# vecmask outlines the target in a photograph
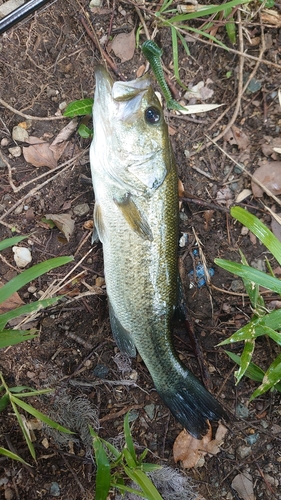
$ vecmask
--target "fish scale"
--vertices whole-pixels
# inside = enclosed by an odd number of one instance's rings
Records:
[[[96,90],[93,110],[94,136],[90,151],[90,158],[95,199],[94,221],[96,230],[95,238],[99,238],[103,245],[104,267],[112,331],[119,348],[133,356],[137,350],[148,368],[158,393],[180,423],[195,437],[200,437],[208,431],[208,420],[217,420],[226,415],[218,402],[180,361],[172,345],[172,319],[177,303],[178,183],[176,166],[162,109],[147,76],[130,82],[113,82],[103,66],[96,69]]]

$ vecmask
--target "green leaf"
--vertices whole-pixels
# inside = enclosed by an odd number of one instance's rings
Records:
[[[95,453],[95,457],[97,469],[96,476],[96,481],[95,500],[106,500],[107,498],[110,487],[110,482],[111,478],[110,467],[109,461],[99,438],[97,437],[93,437],[93,445]]]
[[[163,500],[163,499],[156,488],[155,487],[151,480],[148,478],[144,472],[138,469],[132,470],[128,467],[124,466],[125,473],[127,474],[129,478],[137,484],[141,489],[143,493],[147,495],[147,500]]]
[[[193,19],[200,18],[203,16],[208,16],[212,14],[216,14],[228,8],[232,8],[237,6],[238,5],[246,4],[250,2],[252,0],[232,0],[232,1],[219,5],[217,5],[209,7],[208,6],[194,12],[186,14],[182,14],[172,17],[169,21],[174,24],[175,23],[186,21]]]
[[[63,432],[69,434],[73,434],[75,433],[66,428],[62,426],[48,417],[44,414],[40,412],[30,405],[26,403],[17,397],[13,395],[11,395],[11,401],[39,420],[43,422],[52,428],[56,429],[58,431]]]
[[[259,285],[256,284],[252,281],[246,280],[248,279],[242,278],[246,291],[249,296],[253,309],[259,308],[258,309],[258,310],[261,314],[263,311],[264,305],[265,307],[264,301],[259,292]],[[240,249],[239,251],[240,255],[242,264],[248,266],[249,268],[249,265],[244,255]]]
[[[69,103],[65,110],[63,114],[64,116],[72,118],[78,116],[83,116],[88,114],[92,114],[93,100],[92,98],[86,98]]]
[[[88,127],[84,124],[82,122],[79,126],[77,131],[79,135],[83,138],[87,139],[92,137],[93,135],[93,130]]]
[[[22,463],[31,466],[18,455],[4,448],[0,447],[0,455],[2,455],[14,460],[20,461]]]
[[[281,281],[274,277],[268,275],[263,272],[249,266],[244,265],[230,261],[221,259],[215,259],[214,261],[218,266],[223,268],[228,271],[241,277],[252,281],[260,285],[277,293],[281,294]]]
[[[264,371],[258,366],[252,362],[250,362],[246,370],[245,375],[252,380],[257,382],[261,382],[263,379],[264,375]],[[241,357],[234,353],[230,351],[225,351],[228,356],[236,363],[240,366],[241,364]]]
[[[6,408],[9,403],[9,396],[10,395],[7,394],[3,395],[0,399],[0,412],[4,410]]]
[[[124,422],[124,433],[126,445],[129,452],[136,466],[137,461],[137,457],[136,455],[132,437],[131,434],[129,423],[129,412],[128,412],[125,417]]]
[[[30,330],[4,330],[0,331],[0,349],[21,343],[21,342],[34,339],[37,335],[32,332],[36,332],[35,328]]]
[[[142,464],[141,465],[141,471],[142,469],[145,473],[149,472],[153,472],[155,471],[164,468],[161,465],[149,463],[144,463]]]
[[[232,44],[235,44],[236,42],[236,26],[233,17],[229,18],[230,14],[231,16],[232,9],[228,7],[224,11],[224,18],[228,18],[228,20],[225,26],[226,27],[226,31],[228,35],[229,39]]]
[[[42,389],[40,390],[33,390],[29,392],[21,393],[19,393],[17,397],[19,398],[32,397],[44,394],[48,394],[54,391],[52,390],[54,389]],[[10,387],[9,390],[10,392],[14,392]]]
[[[52,298],[45,299],[27,304],[12,310],[0,315],[0,332],[5,326],[8,322],[17,317],[28,314],[32,313],[37,312],[42,309],[50,306],[54,304],[64,296],[63,295]]]
[[[179,67],[178,48],[178,44],[177,33],[176,29],[172,26],[171,25],[172,44],[173,61],[174,69],[174,73],[177,80],[179,80],[180,79],[179,74]]]
[[[15,236],[17,237],[8,238],[0,242],[0,251],[18,244],[20,242],[24,239],[28,238],[28,236]]]
[[[273,387],[278,383],[280,382],[281,378],[281,353],[271,364],[266,372],[265,372],[262,384],[256,389],[252,395],[251,394],[250,401],[251,401],[257,397],[264,393]]]
[[[137,465],[137,463],[136,462],[127,448],[124,448],[123,451],[123,455],[125,459],[128,466],[129,467],[132,469],[135,469]]]
[[[250,340],[245,340],[245,343],[243,351],[241,357],[240,367],[239,370],[234,373],[234,374],[237,380],[236,383],[237,385],[245,373],[251,361],[255,346],[255,340],[253,339],[248,339]]]
[[[37,264],[26,270],[21,273],[13,278],[0,289],[0,303],[3,302],[11,296],[12,294],[31,281],[48,272],[58,267],[68,263],[72,261],[74,257],[59,257],[53,258],[41,263]]]
[[[240,207],[231,207],[231,215],[235,218],[242,224],[248,228],[268,249],[279,263],[281,265],[281,243],[269,229],[256,217],[252,214],[245,210]]]
[[[21,416],[17,409],[16,404],[13,400],[15,398],[10,398],[11,404],[13,408],[15,414],[21,429],[27,444],[31,455],[34,460],[36,459],[36,456],[34,447],[31,441],[28,433],[24,424]]]

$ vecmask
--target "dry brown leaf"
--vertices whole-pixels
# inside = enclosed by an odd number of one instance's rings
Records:
[[[255,500],[254,490],[253,489],[253,483],[252,476],[247,472],[236,475],[232,482],[231,487],[238,493],[239,497],[243,500]]]
[[[14,292],[10,297],[0,304],[0,314],[3,314],[17,308],[18,307],[24,304],[24,303],[17,292]],[[0,289],[4,284],[4,283],[0,281]]]
[[[74,230],[74,222],[70,214],[47,214],[45,215],[46,219],[53,221],[56,226],[63,234],[67,240],[68,242]]]
[[[276,27],[281,27],[281,16],[277,11],[270,9],[263,9],[260,15],[262,21],[264,25],[265,23],[273,25]]]
[[[272,231],[275,236],[281,241],[281,226],[277,220],[273,217],[272,216],[271,227]],[[281,213],[276,214],[280,217],[281,217]]]
[[[36,167],[46,166],[52,169],[57,166],[57,162],[54,156],[54,154],[50,147],[49,143],[42,140],[34,136],[30,136],[28,141],[31,145],[27,147],[23,147],[23,155],[26,161]]]
[[[217,192],[216,200],[220,205],[224,205],[229,208],[233,201],[233,194],[229,186],[224,186]]]
[[[227,132],[224,136],[224,139],[232,145],[237,145],[240,151],[243,151],[247,149],[247,148],[250,144],[250,140],[249,138],[241,129],[234,125],[232,125],[232,126]]]
[[[135,33],[134,29],[129,33],[121,33],[117,35],[116,36],[113,41],[111,45],[111,48],[115,54],[115,55],[121,59],[121,63],[132,59],[134,55],[135,47]]]
[[[276,153],[279,148],[281,148],[281,137],[276,137],[274,138],[270,136],[264,136],[265,143],[262,144],[261,148],[264,155],[267,156],[271,155],[273,159],[276,159],[277,157]]]
[[[281,193],[281,161],[265,161],[260,163],[261,166],[254,172],[251,183],[252,190],[255,197],[263,197],[263,189],[254,182],[255,179],[262,183],[272,194],[277,195]]]
[[[200,440],[196,439],[184,430],[178,435],[174,443],[173,450],[173,456],[175,462],[181,461],[184,468],[191,468],[196,466],[203,466],[204,462],[200,459],[206,455],[208,451],[207,447],[211,440],[212,432],[211,426],[209,426],[208,433]]]

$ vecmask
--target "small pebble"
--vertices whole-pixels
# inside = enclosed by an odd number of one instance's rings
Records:
[[[29,136],[27,130],[20,126],[14,126],[12,132],[12,137],[14,141],[25,142],[27,141]]]
[[[88,204],[86,203],[81,203],[83,204],[76,205],[73,209],[74,214],[78,216],[83,216],[87,214],[89,212],[90,208]]]
[[[236,279],[231,282],[231,290],[235,292],[243,291],[244,289],[244,285],[242,281],[243,280]]]
[[[9,143],[9,139],[5,137],[1,139],[1,144],[0,142],[1,147],[6,147]]]
[[[246,406],[241,403],[239,403],[236,407],[235,413],[238,418],[248,418],[249,414],[249,410]]]
[[[155,405],[153,404],[149,404],[145,406],[144,409],[150,420],[153,420],[155,413]]]
[[[4,492],[5,500],[12,500],[14,497],[14,491],[10,488],[9,487],[5,489],[5,494]]]
[[[13,157],[20,157],[21,155],[21,147],[19,146],[14,146],[16,147],[12,147],[8,148],[8,150]]]
[[[27,266],[32,260],[32,256],[30,250],[28,249],[29,248],[13,246],[12,249],[14,253],[14,258],[15,262],[18,267],[23,268]]]
[[[93,370],[93,373],[96,377],[104,379],[108,376],[109,371],[107,367],[105,365],[101,364],[97,364]]]
[[[256,443],[259,438],[259,433],[255,433],[255,434],[250,435],[246,437],[246,442],[250,445],[252,445]]]
[[[240,446],[237,448],[237,452],[239,456],[243,459],[247,456],[252,452],[252,448],[250,447],[244,446]]]
[[[56,497],[60,496],[60,488],[57,482],[53,482],[51,485],[49,492],[50,490],[50,495],[54,497]]]

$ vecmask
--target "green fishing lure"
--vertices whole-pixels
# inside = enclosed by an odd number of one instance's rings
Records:
[[[168,109],[181,110],[185,110],[185,108],[178,103],[175,99],[173,99],[170,91],[165,79],[164,74],[161,63],[161,57],[163,53],[162,49],[152,40],[146,40],[141,47],[142,52],[150,64],[155,76],[164,96]]]

